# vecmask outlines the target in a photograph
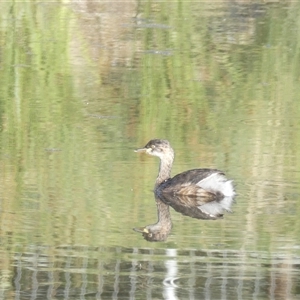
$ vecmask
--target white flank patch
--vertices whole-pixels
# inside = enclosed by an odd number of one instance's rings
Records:
[[[232,204],[234,199],[235,193],[232,181],[227,179],[223,174],[215,173],[197,183],[197,185],[206,190],[213,192],[220,192],[225,196],[221,200],[210,202],[200,206],[198,208],[204,212],[213,216],[224,213],[224,210],[230,212]]]
[[[234,187],[233,186],[232,181],[227,179],[224,175],[217,173],[213,173],[215,174],[212,174],[208,177],[198,182],[197,185],[204,189],[208,191],[215,192],[220,192],[226,197],[234,197],[235,195]]]

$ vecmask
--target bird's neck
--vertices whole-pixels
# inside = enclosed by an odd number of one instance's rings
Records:
[[[155,189],[162,183],[171,177],[171,172],[172,166],[174,159],[174,154],[172,151],[168,156],[164,156],[164,157],[160,159],[160,162],[159,173],[155,183]]]
[[[172,227],[172,223],[169,209],[169,205],[166,204],[158,198],[156,199],[157,209],[158,220],[157,223],[154,225],[160,227],[163,231],[168,232],[170,231]]]

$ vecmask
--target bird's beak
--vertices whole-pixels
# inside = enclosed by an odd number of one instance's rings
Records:
[[[139,149],[135,149],[134,152],[146,152],[147,150],[147,148],[137,148]]]
[[[134,231],[141,233],[147,233],[148,235],[149,232],[147,228],[145,227],[141,227],[139,228],[133,228]]]

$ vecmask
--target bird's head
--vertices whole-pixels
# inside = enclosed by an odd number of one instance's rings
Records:
[[[150,155],[159,157],[160,158],[171,155],[174,156],[174,152],[169,142],[169,141],[161,139],[152,139],[154,140],[150,140],[143,148],[136,149],[135,152],[144,152]]]

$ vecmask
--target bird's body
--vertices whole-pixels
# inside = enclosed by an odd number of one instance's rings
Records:
[[[220,171],[216,169],[192,169],[178,174],[172,178],[170,178],[161,183],[157,186],[156,191],[163,193],[170,193],[176,195],[182,195],[207,198],[208,199],[216,198],[217,199],[223,197],[222,187],[218,186],[220,182],[224,181],[224,174]]]
[[[137,152],[145,152],[150,155],[156,156],[160,158],[160,163],[159,172],[155,184],[154,190],[158,212],[158,223],[144,227],[143,233],[145,238],[150,236],[154,238],[160,237],[160,232],[170,232],[171,228],[171,220],[169,212],[166,205],[173,207],[177,211],[188,216],[200,219],[217,219],[222,217],[224,210],[229,212],[235,193],[232,181],[227,179],[222,171],[215,169],[201,168],[203,169],[194,169],[183,172],[171,178],[171,170],[174,159],[174,151],[167,140],[155,139],[148,142],[145,147],[135,150]]]
[[[174,159],[174,151],[167,140],[155,139],[148,142],[144,148],[137,149],[136,152],[143,151],[150,155],[157,156],[160,158],[160,165],[158,177],[157,177],[154,190],[159,193],[170,193],[176,195],[182,195],[206,198],[209,201],[221,199],[227,196],[234,197],[235,194],[233,186],[231,181],[227,179],[222,171],[215,169],[208,169],[206,168],[189,170],[181,173],[171,178],[171,170]]]

